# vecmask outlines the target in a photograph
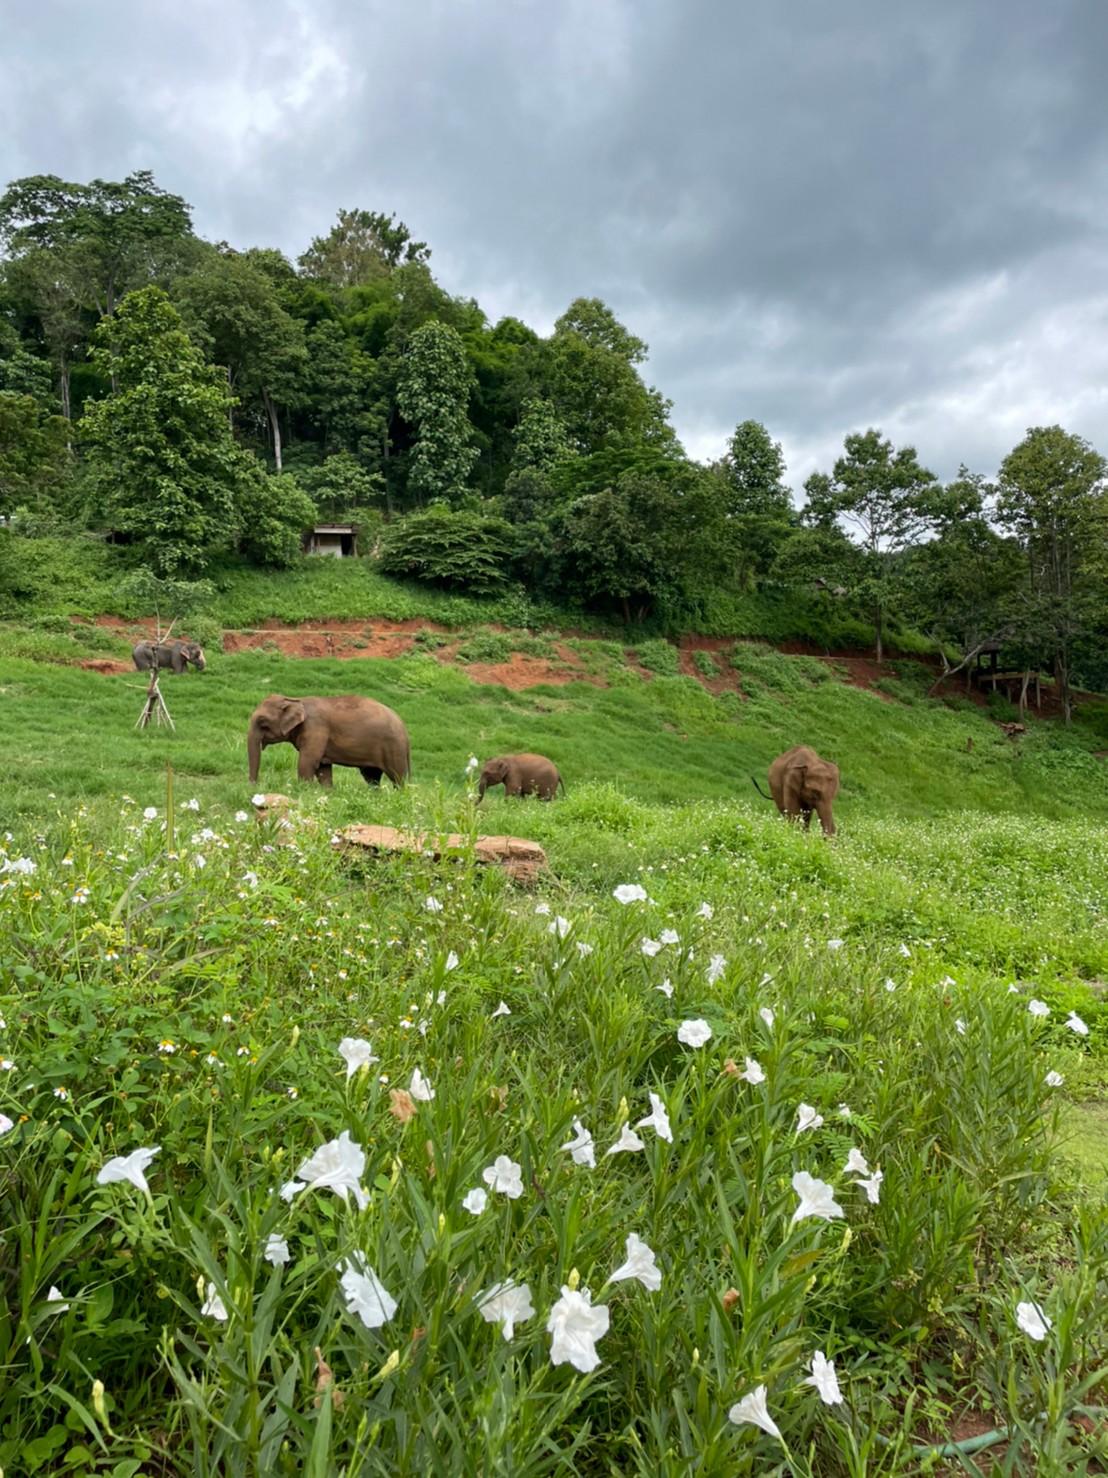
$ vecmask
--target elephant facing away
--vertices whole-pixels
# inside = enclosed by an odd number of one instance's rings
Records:
[[[552,801],[559,786],[565,788],[555,763],[540,755],[526,753],[500,757],[487,761],[479,776],[478,805],[489,787],[503,784],[507,796],[523,797],[534,793],[543,801]]]
[[[156,666],[160,669],[171,669],[176,674],[182,674],[190,663],[197,671],[203,671],[207,665],[201,645],[195,642],[175,639],[164,642],[141,641],[132,648],[132,656],[137,671],[148,672]]]
[[[262,749],[273,744],[291,742],[298,751],[297,775],[301,781],[317,780],[326,787],[332,787],[332,765],[357,767],[368,784],[378,785],[383,774],[399,787],[410,774],[410,744],[405,724],[393,710],[372,699],[353,696],[291,698],[272,694],[259,705],[251,719],[247,740],[250,782],[257,783]]]
[[[824,835],[833,836],[836,830],[832,812],[833,801],[839,787],[839,768],[833,763],[822,759],[808,746],[796,745],[774,760],[769,767],[768,774],[771,796],[779,811],[791,822],[802,816],[805,830],[809,828],[813,810],[818,815]],[[761,794],[765,794],[755,779],[754,784]]]

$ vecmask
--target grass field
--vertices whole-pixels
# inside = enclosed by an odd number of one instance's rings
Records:
[[[0,1225],[6,1298],[0,1302],[0,1464],[6,1472],[249,1474],[912,1474],[947,1467],[1044,1474],[1093,1472],[1108,1395],[1108,1234],[1099,1139],[1076,1114],[1102,1091],[1108,1020],[1108,849],[1100,709],[1070,733],[1040,724],[1015,746],[973,705],[924,702],[925,674],[905,665],[883,695],[853,689],[822,665],[755,648],[743,654],[744,702],[678,676],[505,693],[421,653],[389,662],[291,662],[268,652],[213,658],[209,671],[163,682],[178,732],[135,731],[141,680],[0,657],[2,972],[0,976]],[[402,712],[412,736],[414,783],[399,793],[338,769],[333,793],[297,787],[291,747],[265,751],[260,788],[294,793],[301,811],[292,829],[254,823],[243,739],[250,711],[272,692],[369,692]],[[469,861],[345,859],[331,848],[332,830],[349,821],[525,834],[544,844],[551,874],[530,892]],[[776,752],[801,738],[840,762],[844,778],[833,844],[785,826],[748,783]],[[475,813],[465,785],[467,756],[534,748],[558,760],[569,791],[550,807],[492,800]],[[1006,1438],[974,1458],[937,1453],[966,1417]]]

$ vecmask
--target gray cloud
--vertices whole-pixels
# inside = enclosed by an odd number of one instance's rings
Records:
[[[648,375],[674,403],[674,423],[694,455],[716,455],[735,422],[753,415],[786,445],[793,485],[834,457],[846,432],[875,424],[948,476],[961,460],[990,471],[1030,425],[1058,421],[1108,450],[1105,213],[1108,141],[1099,65],[1108,51],[1108,13],[1098,0],[939,0],[911,9],[854,0],[684,0],[388,0],[191,0],[158,5],[46,0],[0,18],[0,162],[5,178],[48,171],[79,179],[145,167],[192,202],[199,231],[243,245],[273,243],[295,257],[344,205],[394,210],[433,247],[435,271],[451,291],[476,297],[492,318],[513,312],[544,332],[575,295],[601,295],[652,348]]]

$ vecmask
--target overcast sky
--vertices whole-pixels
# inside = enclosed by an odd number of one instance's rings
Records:
[[[738,420],[757,418],[783,443],[795,489],[814,468],[829,468],[846,433],[874,425],[947,478],[961,462],[990,473],[1030,426],[1057,422],[1108,452],[1108,5],[1099,0],[505,0],[6,0],[0,10],[0,182],[39,172],[79,181],[145,168],[191,203],[197,232],[239,246],[278,246],[294,259],[344,206],[395,211],[432,249],[432,270],[450,292],[476,298],[492,321],[510,312],[545,334],[574,296],[600,296],[651,349],[646,377],[673,401],[673,420],[690,454],[715,457]]]

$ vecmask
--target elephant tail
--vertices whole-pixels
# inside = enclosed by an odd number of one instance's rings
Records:
[[[773,798],[765,793],[761,788],[757,780],[753,775],[750,778],[758,793],[768,800]]]
[[[563,779],[559,773],[558,785],[564,797],[566,793],[566,788]]]

